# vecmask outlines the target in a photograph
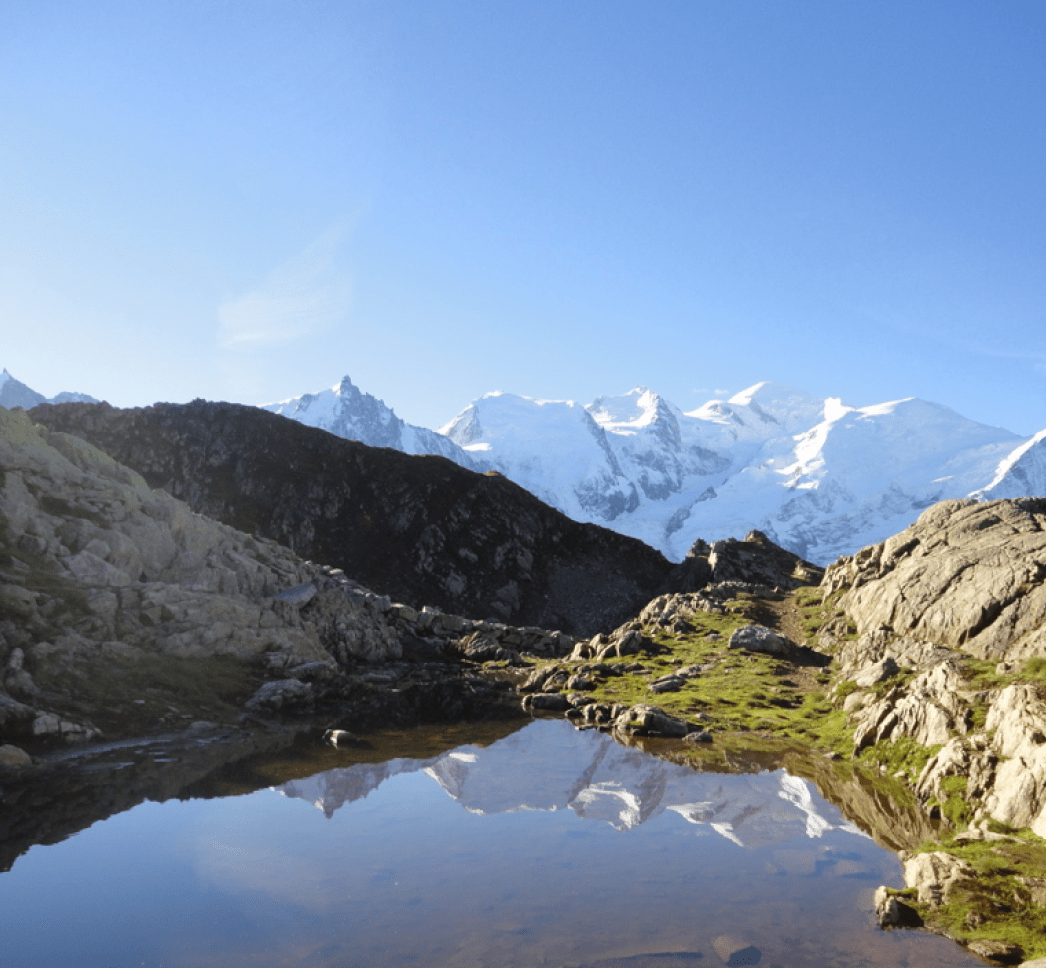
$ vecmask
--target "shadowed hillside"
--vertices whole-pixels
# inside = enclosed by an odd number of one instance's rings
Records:
[[[32,419],[50,428],[80,436],[200,512],[241,530],[274,539],[311,560],[340,567],[351,577],[394,598],[469,615],[584,634],[611,628],[637,611],[666,585],[674,566],[647,545],[596,526],[576,523],[503,477],[472,473],[440,457],[406,455],[345,440],[248,406],[196,401],[186,405],[164,404],[122,411],[103,404],[42,405],[30,411]]]

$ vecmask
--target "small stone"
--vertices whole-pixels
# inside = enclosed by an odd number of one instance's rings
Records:
[[[967,943],[968,950],[982,958],[1011,963],[1016,963],[1022,958],[1023,950],[1019,945],[1008,942],[991,939],[975,939]]]
[[[0,768],[11,769],[21,769],[32,765],[33,761],[30,755],[20,748],[10,744],[5,744],[0,747]]]
[[[330,745],[336,747],[359,744],[360,742],[359,738],[350,732],[342,729],[328,729],[324,735],[324,741]]]
[[[889,894],[886,886],[881,886],[875,891],[874,900],[874,910],[879,926],[883,928],[897,926],[900,922],[900,912],[896,898]]]
[[[711,743],[713,739],[712,733],[706,730],[702,730],[689,733],[683,737],[683,741],[691,745],[695,745],[707,743]]]

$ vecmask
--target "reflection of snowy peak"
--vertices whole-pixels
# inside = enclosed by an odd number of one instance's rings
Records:
[[[814,838],[835,827],[856,831],[804,781],[782,771],[735,775],[699,772],[620,745],[606,735],[592,731],[580,733],[563,720],[539,720],[488,747],[466,746],[429,761],[398,759],[386,764],[364,764],[335,770],[277,788],[286,795],[308,800],[329,816],[344,803],[365,796],[387,778],[398,773],[423,770],[463,807],[474,813],[489,814],[528,810],[554,811],[569,808],[582,818],[605,822],[619,830],[631,829],[669,810],[691,823],[706,825],[741,846],[754,847],[776,843],[804,834]]]
[[[284,796],[308,801],[322,811],[329,819],[342,804],[364,798],[389,778],[398,774],[414,772],[424,767],[424,762],[407,758],[398,758],[381,763],[360,763],[350,768],[333,770],[285,783],[276,788]]]
[[[371,446],[392,448],[410,454],[434,454],[446,457],[470,469],[482,469],[458,447],[441,434],[406,423],[380,400],[359,390],[346,375],[341,382],[330,389],[262,406],[266,410],[286,416],[306,425],[319,428],[346,439],[357,440]]]
[[[504,393],[491,393],[471,404],[437,434],[404,424],[382,403],[356,389],[347,378],[333,389],[266,408],[347,437],[412,453],[439,453],[476,470],[495,469],[577,520],[594,522],[643,540],[679,561],[697,539],[740,537],[757,527],[782,546],[815,562],[826,563],[904,529],[927,506],[939,500],[972,495],[983,498],[1046,494],[1046,436],[1023,439],[1005,430],[976,423],[943,406],[912,398],[857,409],[778,384],[759,383],[724,401],[714,400],[685,413],[652,391],[641,387],[617,397],[599,397],[587,407],[568,401],[545,401]]]

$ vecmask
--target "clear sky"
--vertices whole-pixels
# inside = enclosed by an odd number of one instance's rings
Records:
[[[722,392],[770,379],[859,406],[912,395],[949,405],[969,417],[1027,434],[1046,427],[1046,2],[827,0],[552,0],[209,0],[0,0],[0,365],[41,393],[81,390],[122,407],[201,397],[259,404],[325,388],[346,374],[412,422],[435,428],[490,389],[585,402],[645,384],[687,410]]]

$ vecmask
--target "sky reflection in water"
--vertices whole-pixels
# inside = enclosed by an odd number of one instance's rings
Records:
[[[599,732],[577,732],[565,721],[541,720],[485,748],[467,746],[431,759],[361,763],[241,797],[143,804],[55,846],[31,848],[0,881],[0,903],[6,914],[5,963],[33,968],[175,968],[436,966],[611,966],[650,968],[722,965],[712,942],[723,933],[742,937],[758,950],[756,964],[786,968],[975,966],[982,964],[951,943],[919,932],[880,932],[871,921],[871,895],[878,883],[900,884],[899,862],[852,826],[807,783],[779,771],[745,775],[700,773],[621,746]]]

